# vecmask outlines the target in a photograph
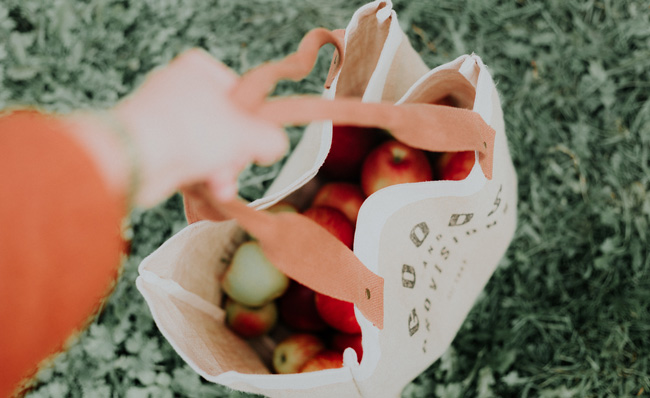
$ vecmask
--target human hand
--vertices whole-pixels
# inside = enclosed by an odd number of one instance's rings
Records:
[[[234,198],[237,192],[237,174],[249,163],[269,164],[279,159],[288,149],[287,136],[281,128],[258,118],[237,107],[227,96],[239,78],[234,72],[202,50],[194,49],[181,54],[168,65],[152,72],[141,86],[131,95],[119,103],[112,111],[133,138],[139,165],[140,185],[135,197],[136,205],[150,206],[163,199],[182,186],[198,182],[207,182],[209,188],[216,197],[223,200]]]

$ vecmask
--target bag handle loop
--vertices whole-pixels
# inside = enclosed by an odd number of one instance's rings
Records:
[[[278,61],[265,63],[245,73],[230,92],[230,99],[241,107],[253,112],[260,107],[280,80],[289,79],[296,81],[304,79],[312,70],[316,62],[319,50],[326,44],[333,44],[336,48],[326,85],[328,89],[333,78],[340,70],[343,64],[344,48],[344,29],[330,31],[324,28],[316,28],[307,33],[300,43],[297,51]]]

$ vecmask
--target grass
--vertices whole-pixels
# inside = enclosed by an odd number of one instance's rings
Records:
[[[450,348],[443,357],[404,389],[403,397],[617,397],[650,395],[650,228],[650,2],[646,0],[512,0],[394,0],[402,27],[429,66],[436,66],[469,51],[478,53],[491,70],[500,90],[511,151],[519,177],[519,226],[511,247]],[[218,1],[134,0],[3,0],[0,4],[0,108],[20,102],[62,112],[77,108],[108,107],[135,88],[150,69],[166,62],[185,48],[201,46],[239,72],[294,50],[302,34],[314,27],[343,28],[361,1],[222,0]],[[133,284],[139,262],[185,224],[178,195],[152,209],[133,212],[134,247],[121,278],[103,313],[69,350],[56,359],[52,368],[42,372],[30,397],[157,397],[246,396],[204,381],[186,366],[157,331],[147,308]],[[278,169],[251,168],[241,176],[243,194],[257,197]],[[282,84],[280,92],[318,92],[320,75],[328,65],[325,56],[314,75],[299,84]],[[299,140],[299,131],[293,131],[292,140]]]

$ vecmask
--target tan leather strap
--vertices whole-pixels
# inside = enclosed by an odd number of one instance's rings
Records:
[[[202,206],[213,209],[215,213],[203,215],[209,218],[212,214],[220,220],[222,215],[234,219],[259,242],[267,258],[283,273],[316,291],[341,300],[354,303],[368,320],[382,330],[383,326],[384,280],[364,266],[351,250],[326,230],[305,216],[295,213],[273,213],[255,210],[238,201],[218,202],[212,198],[203,184],[187,188],[184,192],[188,199],[200,202]]]
[[[388,130],[394,137],[410,146],[424,150],[438,152],[479,151],[479,164],[486,178],[492,179],[495,132],[482,118],[479,114],[470,110],[439,105],[409,103],[400,105],[385,103],[363,103],[355,98],[344,98],[332,100],[303,96],[303,97],[276,99],[262,105],[256,115],[277,124],[303,124],[311,121],[324,120],[332,120],[334,124],[378,127]]]

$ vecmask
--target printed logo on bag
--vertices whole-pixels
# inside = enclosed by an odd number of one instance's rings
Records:
[[[471,254],[472,239],[480,239],[482,235],[496,232],[500,217],[508,213],[508,204],[503,201],[503,185],[500,185],[489,211],[482,214],[469,211],[448,213],[446,225],[424,220],[414,225],[410,231],[409,238],[420,262],[411,264],[404,263],[401,267],[401,280],[403,289],[412,290],[424,284],[428,292],[422,302],[411,308],[404,318],[409,337],[422,336],[422,352],[427,353],[427,337],[432,328],[432,323],[436,321],[435,316],[431,313],[432,303],[439,301],[451,301],[459,291],[459,285],[465,274],[466,267],[472,260],[466,255]]]

